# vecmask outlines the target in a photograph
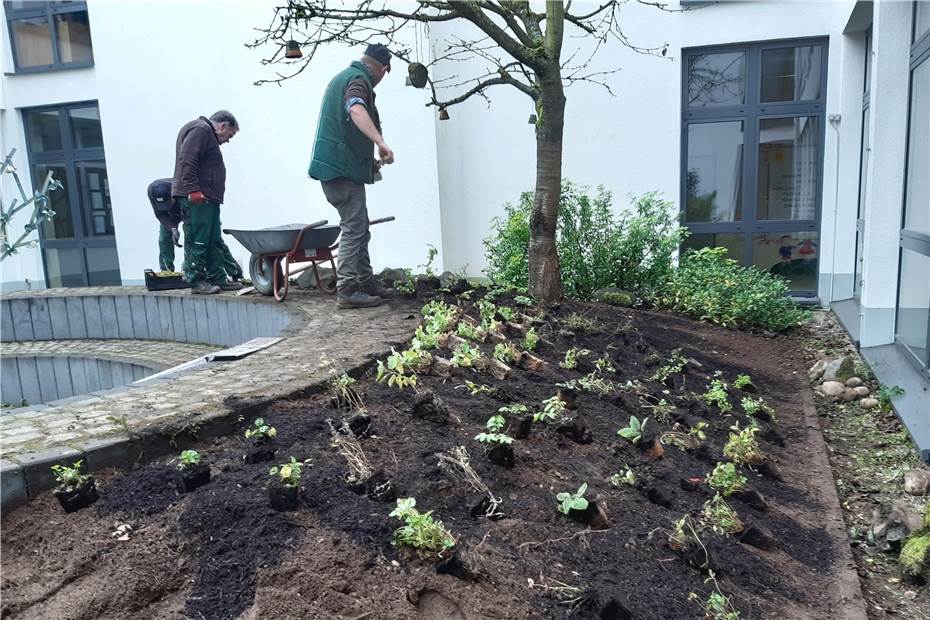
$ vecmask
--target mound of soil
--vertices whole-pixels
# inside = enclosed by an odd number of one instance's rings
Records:
[[[259,414],[277,430],[275,463],[306,459],[297,512],[278,513],[268,505],[269,463],[245,463],[245,443],[238,434],[195,446],[212,470],[211,483],[181,496],[166,460],[100,478],[100,502],[73,515],[64,515],[50,493],[3,517],[2,617],[15,618],[486,618],[704,618],[704,612],[688,593],[708,594],[707,571],[714,569],[720,588],[747,617],[835,618],[843,603],[832,583],[845,568],[836,551],[844,544],[822,527],[825,471],[812,476],[812,431],[805,423],[798,392],[807,388],[797,346],[784,339],[767,339],[662,313],[567,301],[534,314],[542,366],[533,372],[514,366],[505,381],[487,371],[453,368],[451,377],[418,375],[416,390],[397,391],[374,381],[373,372],[356,385],[370,416],[369,436],[358,439],[379,484],[350,483],[346,461],[333,447],[327,419],[343,419],[327,394],[277,403]],[[746,373],[776,414],[779,442],[759,441],[769,462],[777,462],[783,482],[742,467],[753,493],[729,502],[749,530],[742,538],[701,530],[701,547],[677,552],[668,542],[676,520],[688,514],[695,520],[713,493],[703,481],[720,459],[732,425],[749,423],[733,390],[729,414],[698,400],[717,370],[726,381]],[[569,420],[531,424],[514,417],[510,428],[522,431],[513,444],[513,467],[493,463],[475,437],[502,405],[522,403],[535,413],[559,390],[557,384],[575,380],[575,408],[564,411]],[[392,533],[401,523],[389,517],[395,498],[416,497],[418,509],[433,511],[456,538],[455,556],[437,565],[392,545]],[[467,448],[473,468],[500,503],[491,518],[487,499],[440,465],[439,456],[460,446]],[[583,482],[597,513],[587,526],[557,512],[556,494],[576,491]],[[683,434],[701,421],[707,437],[698,450],[654,442],[672,429]],[[616,434],[633,416],[650,419],[649,446],[634,445]],[[597,371],[610,387],[605,394],[576,385],[605,355],[616,372]],[[690,362],[662,382],[652,378],[677,350]],[[576,370],[559,367],[571,346],[590,351]],[[637,475],[635,485],[611,484],[610,477],[629,468]],[[472,396],[465,381],[493,388]],[[132,527],[129,538],[113,534],[125,523]],[[490,340],[479,346],[489,359],[495,344]],[[369,492],[389,481],[394,493]],[[478,309],[462,302],[468,314],[478,320]],[[432,352],[448,360],[450,350]],[[506,295],[495,303],[513,305]]]

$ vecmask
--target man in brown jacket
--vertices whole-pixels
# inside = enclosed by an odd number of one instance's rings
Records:
[[[220,110],[209,118],[201,117],[184,125],[177,136],[175,169],[172,184],[172,196],[177,198],[182,209],[189,214],[190,226],[185,232],[185,244],[187,248],[186,276],[191,285],[191,294],[214,294],[224,290],[235,290],[242,287],[241,283],[227,281],[222,266],[220,207],[224,199],[226,171],[220,147],[234,137],[240,128],[234,116],[226,110]]]

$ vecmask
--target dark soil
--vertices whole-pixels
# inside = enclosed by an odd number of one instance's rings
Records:
[[[162,461],[100,478],[100,500],[91,508],[66,516],[50,493],[3,517],[3,618],[563,618],[702,618],[704,614],[688,593],[707,595],[706,566],[715,568],[720,587],[746,618],[835,618],[843,605],[832,584],[844,568],[835,553],[846,541],[833,539],[820,525],[824,508],[818,475],[811,475],[808,444],[812,431],[804,423],[798,392],[807,388],[797,344],[787,339],[767,339],[662,313],[571,302],[547,310],[537,328],[542,338],[536,354],[548,362],[538,373],[515,368],[506,382],[469,369],[454,369],[451,381],[421,374],[415,392],[393,390],[367,376],[357,386],[370,414],[370,435],[360,442],[377,476],[378,485],[347,484],[347,463],[332,447],[327,417],[337,421],[350,415],[333,409],[328,394],[277,403],[259,414],[277,430],[275,463],[307,458],[296,512],[277,512],[268,504],[269,463],[245,463],[246,441],[238,434],[194,446],[212,466],[212,482],[188,494],[178,493],[173,469]],[[712,493],[702,481],[721,457],[731,424],[748,424],[744,414],[724,414],[695,400],[718,369],[728,381],[745,372],[775,411],[784,446],[760,440],[763,452],[781,470],[783,481],[743,469],[757,495],[729,502],[752,532],[742,539],[702,532],[703,551],[684,555],[669,548],[668,534],[682,515],[696,516]],[[555,383],[578,379],[605,353],[618,372],[603,375],[620,388],[609,397],[578,389],[571,424],[531,424],[528,437],[513,442],[514,467],[495,465],[475,437],[502,404],[524,403],[534,412],[559,390]],[[415,497],[420,510],[432,510],[458,540],[454,558],[438,566],[391,545],[393,497]],[[667,445],[660,459],[616,436],[632,416],[649,417],[656,430],[670,431],[675,420],[706,423],[707,440],[699,454]],[[437,455],[459,446],[467,447],[474,468],[501,503],[504,518],[488,519],[482,497],[439,467]],[[556,493],[573,492],[585,481],[596,513],[587,527],[557,512]],[[667,385],[648,379],[676,348],[696,362]],[[558,363],[571,346],[593,351],[581,370],[565,370]],[[576,312],[599,323],[598,330],[569,330],[563,321]],[[629,466],[637,474],[636,486],[612,486],[609,478]],[[677,409],[660,420],[643,405],[663,400]],[[464,380],[495,387],[494,394],[470,395]],[[133,526],[129,541],[110,536],[120,524]],[[379,495],[374,490],[389,481],[392,493]],[[512,434],[528,425],[513,418]],[[409,301],[397,301],[400,310],[409,311]],[[490,356],[493,343],[480,346]]]

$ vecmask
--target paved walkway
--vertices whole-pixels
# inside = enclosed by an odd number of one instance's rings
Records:
[[[15,357],[81,357],[101,359],[137,364],[157,370],[170,368],[218,350],[217,346],[149,340],[106,340],[89,339],[85,340],[55,340],[24,342],[0,342],[0,355]]]
[[[3,477],[3,504],[19,499],[16,487],[21,475],[23,492],[30,496],[51,485],[49,464],[86,458],[91,469],[132,462],[148,448],[147,457],[167,446],[152,447],[158,437],[172,440],[212,424],[232,423],[244,407],[260,407],[276,399],[299,393],[326,380],[326,372],[319,368],[320,354],[325,354],[346,368],[354,368],[389,352],[390,347],[410,339],[418,321],[406,319],[412,313],[387,305],[372,309],[337,311],[333,298],[318,293],[292,290],[284,305],[303,316],[303,327],[287,329],[283,341],[238,361],[210,363],[177,376],[141,386],[118,388],[68,400],[62,404],[9,411],[0,415],[0,473]],[[191,359],[191,345],[149,342],[145,346],[178,346],[177,358]],[[54,348],[58,343],[28,343],[32,346]],[[4,343],[2,353],[12,355],[12,343]],[[71,346],[92,346],[89,341],[71,341]],[[114,347],[121,347],[135,341],[118,341]]]

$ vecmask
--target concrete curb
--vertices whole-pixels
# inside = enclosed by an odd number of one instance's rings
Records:
[[[93,472],[108,468],[134,468],[170,453],[175,453],[205,439],[227,435],[237,430],[247,420],[256,417],[277,401],[293,398],[303,398],[325,390],[329,379],[324,376],[303,384],[289,385],[287,389],[268,396],[245,398],[227,397],[223,403],[225,409],[197,415],[184,420],[175,419],[166,424],[152,425],[130,434],[115,434],[65,446],[60,446],[18,457],[0,459],[0,510],[9,511],[56,485],[50,469],[54,464],[70,465],[79,460],[85,460],[86,471]],[[392,351],[388,347],[383,350],[366,354],[365,360],[345,369],[352,376],[359,377],[373,365],[375,359],[385,357]]]
[[[833,618],[840,620],[867,620],[866,602],[861,590],[859,578],[850,548],[842,510],[836,488],[824,438],[817,414],[811,388],[801,389],[801,401],[805,426],[812,431],[809,439],[812,449],[809,454],[814,466],[812,472],[828,472],[820,475],[829,475],[829,483],[821,485],[824,494],[822,498],[826,512],[823,516],[823,526],[835,541],[845,541],[835,549],[840,567],[835,576],[835,585],[841,607],[835,609]]]

